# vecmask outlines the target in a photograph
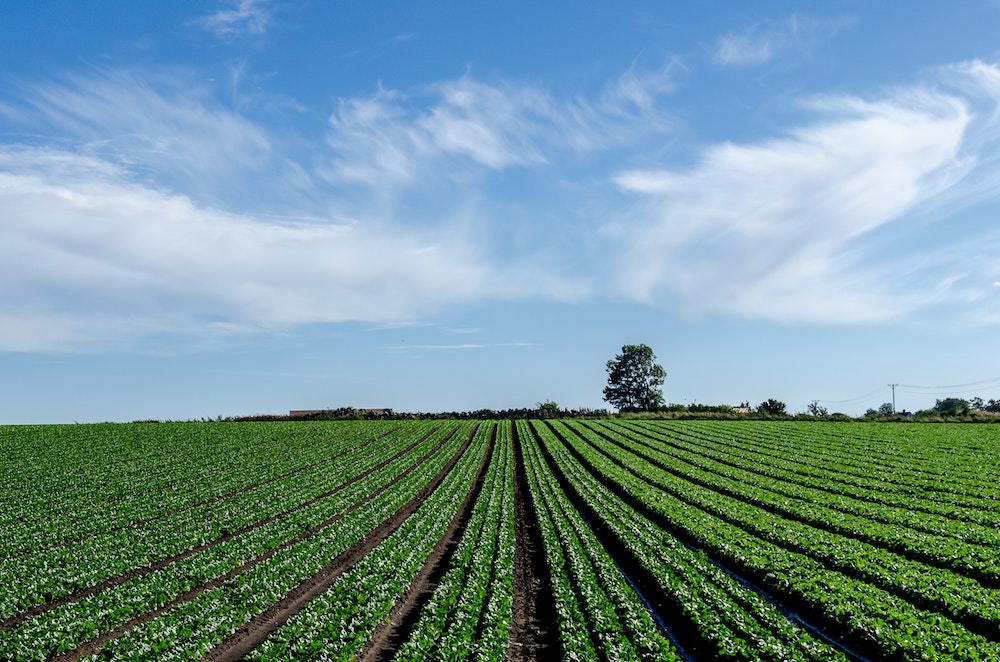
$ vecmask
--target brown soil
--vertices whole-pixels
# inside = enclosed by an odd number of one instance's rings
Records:
[[[788,618],[808,631],[819,640],[832,646],[853,662],[867,662],[882,656],[873,640],[862,639],[827,621],[824,615],[802,600],[789,601],[786,597],[768,591],[765,586],[766,577],[741,575],[741,570],[710,554],[667,519],[631,495],[621,487],[595,472],[595,477],[629,506],[672,535],[692,550],[698,550],[712,563],[773,605]],[[687,620],[674,600],[662,592],[656,579],[612,532],[600,522],[598,515],[579,497],[543,446],[543,454],[570,500],[588,522],[611,557],[633,585],[642,591],[666,635],[681,649],[682,656],[692,659],[707,659],[714,648],[712,642],[701,639],[694,629],[677,626]],[[571,445],[567,444],[570,453],[587,471],[593,471],[591,466]],[[553,429],[553,433],[565,442],[565,436]],[[609,441],[614,441],[599,431],[593,431]]]
[[[58,662],[62,662],[97,653],[104,644],[136,626],[153,619],[175,606],[192,600],[205,591],[221,586],[230,579],[271,557],[278,552],[301,541],[334,524],[355,510],[363,506],[394,485],[414,469],[428,459],[450,439],[458,429],[457,427],[430,450],[405,470],[386,484],[346,510],[320,523],[221,576],[178,597],[159,608],[145,613],[114,629],[54,659]],[[360,475],[343,484],[331,492],[339,491],[392,461],[415,446],[432,434],[433,430],[422,438],[399,453]],[[272,521],[281,515],[276,516],[212,542],[202,547],[215,545]],[[162,562],[149,568],[116,578],[110,585],[118,584],[130,577],[163,567],[166,563]],[[98,590],[87,589],[87,595],[97,594]],[[291,512],[312,502],[310,501],[286,512]],[[469,439],[461,448],[467,448]],[[182,556],[189,556],[193,551]]]
[[[392,433],[398,427],[379,436],[330,456],[307,464],[274,477],[244,486],[235,490],[190,504],[174,510],[161,512],[153,516],[108,529],[98,531],[79,537],[67,539],[47,545],[38,549],[21,552],[7,558],[17,558],[41,551],[47,551],[86,540],[99,535],[105,535],[139,527],[157,520],[188,511],[199,507],[213,504],[235,496],[289,477],[367,447],[382,438]],[[144,492],[147,494],[176,487],[175,483]],[[204,476],[179,483],[195,480],[205,480]],[[323,442],[318,442],[307,447],[312,447]],[[124,497],[116,501],[125,501]]]
[[[598,514],[578,494],[567,477],[556,463],[548,449],[540,442],[543,460],[548,466],[557,483],[631,586],[644,600],[648,611],[663,633],[677,648],[682,660],[711,659],[711,650],[705,648],[705,642],[694,636],[695,628],[675,627],[687,619],[678,606],[664,594],[656,578],[601,520]],[[549,426],[551,432],[569,448],[566,438],[559,430]]]
[[[109,588],[161,569],[177,561],[182,560],[206,549],[214,547],[227,541],[268,524],[343,490],[406,453],[439,429],[439,426],[421,438],[386,460],[357,476],[307,501],[255,523],[229,533],[180,553],[167,557],[147,566],[139,567],[117,576],[105,580],[85,589],[71,593],[46,603],[36,605],[25,612],[0,623],[0,631],[5,631],[18,625],[28,619],[73,601],[95,595]],[[327,524],[321,524],[307,532],[310,536],[312,531],[321,529]],[[430,452],[432,453],[448,439],[445,439]],[[292,544],[302,538],[300,537],[286,544]]]
[[[496,427],[495,422],[490,435],[489,444],[480,464],[473,485],[446,530],[417,574],[410,583],[409,587],[395,603],[386,621],[378,625],[362,651],[355,660],[362,662],[381,662],[390,660],[395,652],[408,638],[420,615],[422,608],[431,597],[441,579],[450,567],[452,556],[466,530],[474,506],[481,492],[485,471],[492,457],[495,445]]]
[[[95,534],[112,532],[136,526],[176,512],[182,512],[194,507],[226,498],[232,495],[301,471],[369,445],[393,433],[402,426],[398,426],[370,440],[329,457],[322,459],[278,477],[254,484],[228,494],[186,506],[178,510],[164,513],[120,527],[103,531]],[[206,476],[189,476],[191,477],[165,483],[156,487],[143,490],[116,497],[88,502],[83,509],[90,509],[101,506],[106,506],[130,500],[139,495],[148,495],[167,490],[175,490],[188,483],[206,480]],[[81,510],[76,508],[68,508],[51,512],[38,517],[30,518],[19,518],[18,522],[29,523],[45,520],[55,516],[63,515]],[[296,452],[318,446],[330,440],[330,436],[305,445]],[[83,536],[79,538],[59,542],[41,549],[47,549],[84,539],[91,536]],[[287,457],[292,451],[284,451],[273,457]],[[238,467],[236,471],[245,471],[247,467]]]
[[[541,536],[527,483],[519,438],[515,424],[511,421],[514,446],[515,471],[514,494],[515,516],[515,542],[513,619],[507,656],[508,662],[525,662],[544,659],[562,659],[562,654],[555,617],[556,612],[542,546]]]
[[[204,659],[231,662],[237,661],[262,643],[270,633],[283,625],[303,608],[309,601],[323,593],[338,577],[360,560],[398,528],[438,486],[468,448],[477,430],[478,424],[446,465],[409,501],[393,515],[378,526],[361,541],[334,558],[316,574],[291,591],[280,601],[242,626],[206,655]],[[378,494],[389,486],[372,495]]]

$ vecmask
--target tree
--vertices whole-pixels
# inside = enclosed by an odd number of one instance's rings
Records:
[[[883,416],[891,416],[895,414],[894,408],[892,402],[886,402],[879,406],[878,415]]]
[[[540,402],[536,403],[536,409],[539,411],[542,418],[549,418],[558,416],[560,409],[559,405],[554,401],[548,400],[550,401]]]
[[[961,398],[949,397],[951,398],[937,399],[933,410],[945,416],[958,416],[967,414],[969,410],[969,402]]]
[[[643,344],[637,345],[623,345],[621,353],[607,363],[608,383],[603,392],[605,401],[622,411],[650,411],[660,409],[665,405],[661,387],[666,377],[666,371],[655,362],[656,357],[651,348]]]
[[[786,414],[786,404],[773,398],[771,398],[761,403],[758,407],[758,412],[774,416],[782,416]]]
[[[828,416],[828,409],[819,405],[818,401],[815,400],[810,402],[807,409],[809,414],[816,417],[820,417],[824,418]]]

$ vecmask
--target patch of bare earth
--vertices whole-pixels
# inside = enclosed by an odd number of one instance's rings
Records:
[[[62,540],[37,549],[21,552],[7,557],[13,559],[41,551],[48,551],[96,537],[135,528],[200,507],[213,504],[290,477],[310,469],[363,449],[394,432],[398,427],[379,436],[330,456],[317,460],[268,479],[249,484],[226,493],[191,503],[173,510],[166,510],[149,517],[82,536]],[[177,486],[171,485],[141,492],[136,494],[148,494]],[[212,478],[210,476],[191,479],[203,481]],[[315,446],[322,442],[308,445],[307,448]],[[128,497],[122,497],[119,501],[125,501]],[[2,630],[5,624],[0,624]]]
[[[701,636],[675,598],[663,592],[657,577],[644,566],[641,561],[601,520],[600,515],[573,489],[569,480],[556,464],[548,450],[542,445],[543,456],[563,490],[631,585],[642,597],[664,635],[675,644],[683,660],[711,659],[714,654],[715,644]],[[627,505],[673,536],[690,549],[701,553],[712,563],[745,587],[755,592],[794,623],[803,628],[820,642],[831,646],[853,662],[867,662],[881,657],[874,639],[863,639],[836,626],[831,630],[824,629],[825,616],[803,600],[789,601],[776,593],[768,591],[758,577],[744,575],[741,569],[707,552],[692,538],[668,519],[645,504],[608,478],[595,473],[595,477]],[[589,471],[591,467],[559,430],[549,429],[563,442],[580,465]],[[612,443],[621,444],[599,430],[591,427],[592,431]],[[587,441],[579,432],[573,431],[580,439]]]
[[[541,535],[528,488],[520,442],[516,426],[512,421],[512,435],[514,443],[515,475],[514,490],[515,530],[514,583],[513,618],[507,657],[508,662],[522,662],[551,659],[563,659],[555,617],[556,612],[542,546]]]
[[[343,490],[406,453],[440,428],[436,428],[426,435],[391,457],[359,475],[307,501],[255,523],[231,532],[182,552],[163,558],[151,564],[136,568],[88,587],[35,606],[22,613],[0,623],[0,631],[6,631],[20,624],[26,620],[71,602],[94,595],[132,579],[160,570],[173,563],[182,560],[207,549],[214,547],[266,525]],[[315,530],[325,525],[321,524]]]
[[[292,539],[280,544],[261,555],[198,587],[170,601],[161,607],[145,613],[112,630],[108,631],[70,651],[53,658],[54,662],[66,662],[97,653],[108,642],[137,626],[149,621],[176,606],[193,600],[206,591],[222,586],[227,581],[285,549],[311,536],[341,520],[352,512],[365,505],[398,482],[410,472],[437,452],[457,431],[457,427],[430,450],[392,480],[346,510],[304,531]],[[132,577],[159,569],[179,558],[184,558],[207,547],[216,545],[264,525],[278,518],[343,489],[398,458],[419,444],[439,428],[435,428],[423,437],[395,455],[331,491],[296,507],[216,540],[178,556],[126,574],[82,592],[77,597],[92,595],[112,585],[119,584]],[[50,603],[46,608],[52,608],[71,600],[65,597],[57,603]],[[29,616],[21,616],[19,622]],[[462,448],[467,448],[468,439]]]
[[[207,654],[206,660],[233,662],[240,660],[257,647],[274,631],[283,625],[310,601],[324,592],[342,574],[369,553],[397,529],[433,492],[468,448],[476,432],[477,426],[443,468],[400,509],[377,527],[362,540],[333,559],[317,573],[288,593],[283,599],[243,625]]]
[[[481,491],[485,476],[485,471],[492,457],[495,445],[496,427],[494,423],[487,449],[479,466],[472,486],[446,530],[417,574],[410,583],[409,587],[395,603],[386,621],[379,625],[356,660],[360,662],[381,662],[390,660],[398,649],[408,638],[419,618],[422,608],[431,598],[441,579],[450,567],[452,556],[466,530],[472,511]]]

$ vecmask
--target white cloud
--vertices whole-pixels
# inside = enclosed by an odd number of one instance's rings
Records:
[[[41,131],[79,154],[87,154],[124,166],[137,177],[155,180],[158,186],[182,190],[195,197],[213,200],[244,196],[248,176],[270,181],[283,181],[292,191],[302,188],[295,165],[276,153],[271,139],[260,126],[215,101],[210,91],[180,73],[141,74],[119,71],[95,71],[89,76],[74,76],[61,83],[32,86],[25,91],[21,105],[11,110],[12,118],[32,130]]]
[[[633,147],[652,136],[664,135],[673,128],[672,118],[664,108],[663,99],[675,90],[677,73],[681,66],[679,60],[671,59],[659,68],[643,69],[636,61],[618,77],[606,84],[598,99],[576,98],[564,105],[554,105],[553,126],[548,133],[555,136],[561,147],[569,147],[577,152],[586,153],[626,146]]]
[[[768,61],[774,57],[776,47],[774,36],[770,34],[757,34],[753,28],[748,31],[740,34],[729,33],[718,38],[716,56],[723,64],[734,65],[758,64]]]
[[[669,129],[669,122],[656,102],[672,90],[676,63],[672,60],[659,69],[643,70],[635,64],[608,85],[596,101],[579,98],[562,103],[538,87],[518,83],[488,84],[465,77],[433,84],[413,95],[380,88],[374,95],[340,100],[338,111],[331,116],[328,142],[334,153],[326,175],[331,181],[360,183],[378,188],[426,182],[435,176],[467,178],[480,171],[497,171],[514,168],[536,168],[569,151],[591,151],[630,144],[637,136],[661,133]]]
[[[536,343],[522,342],[508,342],[506,343],[501,343],[479,344],[475,343],[453,344],[424,344],[408,345],[404,343],[386,346],[385,349],[393,351],[425,350],[429,351],[448,350],[466,350],[517,347],[533,347]]]
[[[371,97],[345,100],[329,128],[334,157],[325,174],[336,186],[331,189],[315,185],[324,173],[307,165],[323,161],[320,149],[295,162],[288,147],[259,124],[218,102],[210,92],[179,72],[94,71],[56,83],[22,88],[21,99],[3,105],[4,116],[47,138],[48,147],[0,146],[0,216],[4,282],[0,304],[8,312],[0,345],[9,349],[82,347],[102,339],[173,333],[220,334],[303,323],[346,320],[396,324],[449,303],[487,298],[539,297],[580,300],[592,276],[562,277],[552,265],[529,255],[499,255],[482,239],[497,230],[471,179],[498,170],[546,165],[546,149],[568,149],[565,133],[547,134],[556,123],[550,97],[529,85],[485,85],[467,77],[425,87],[416,103],[399,92],[381,91]],[[415,218],[387,201],[409,189],[425,192],[433,179],[464,182]],[[372,191],[358,193],[343,184],[371,184]],[[629,94],[641,100],[637,82]]]
[[[638,111],[651,112],[662,97],[674,91],[676,71],[680,66],[678,59],[671,59],[661,68],[649,70],[640,69],[637,61],[608,86],[602,96],[600,106],[603,111],[613,116],[628,116]]]
[[[370,97],[341,100],[338,111],[331,117],[328,141],[335,153],[329,176],[336,180],[383,186],[387,184],[396,185],[427,177],[435,166],[450,159],[457,160],[456,171],[464,171],[471,165],[493,170],[541,163],[545,160],[537,143],[549,110],[546,96],[527,86],[496,87],[476,82],[467,77],[430,86],[425,92],[432,100],[431,104],[420,105],[400,92],[381,89]]]
[[[225,7],[201,19],[197,22],[200,26],[221,38],[227,38],[246,35],[263,35],[271,18],[270,0],[234,0],[225,3]]]
[[[493,169],[543,162],[544,158],[534,143],[538,129],[536,117],[546,115],[548,111],[546,98],[535,90],[521,86],[502,89],[464,79],[436,85],[434,89],[440,96],[441,102],[417,120],[417,124],[430,138],[433,145],[442,152],[460,155]]]
[[[365,321],[378,322],[404,320],[439,306],[491,297],[561,296],[574,287],[542,274],[492,266],[491,260],[461,235],[421,234],[400,225],[279,222],[200,207],[185,196],[164,193],[126,180],[120,167],[102,160],[57,150],[5,149],[0,150],[0,215],[4,240],[0,251],[0,310],[4,311],[0,349],[27,351],[79,348],[113,339],[153,333],[230,333],[234,329],[268,329],[313,322]]]
[[[714,53],[716,58],[721,64],[729,66],[741,66],[762,64],[790,51],[802,52],[811,50],[817,43],[830,37],[851,22],[843,20],[823,20],[794,14],[783,20],[769,20],[756,23],[739,32],[729,32],[719,37],[716,42]]]
[[[996,152],[999,120],[995,112],[998,96],[988,104],[957,93],[951,70],[941,83],[894,90],[886,99],[872,102],[846,96],[811,99],[804,107],[817,113],[817,121],[778,138],[749,144],[720,144],[705,148],[697,165],[687,170],[623,171],[614,180],[623,191],[643,195],[647,204],[620,233],[629,248],[624,257],[620,287],[632,297],[649,301],[679,300],[686,309],[789,321],[860,322],[884,320],[908,314],[957,294],[956,283],[935,275],[958,264],[959,253],[947,265],[933,264],[941,246],[918,244],[920,253],[899,254],[892,243],[908,239],[914,215],[936,207],[945,198],[952,210],[979,195],[980,181],[992,181],[992,195],[998,193],[997,168],[982,161]],[[984,92],[985,87],[969,76],[962,83]]]
[[[1000,193],[1000,70],[986,62],[968,62],[946,68],[928,83],[892,90],[876,101],[844,96],[812,97],[801,104],[814,121],[764,141],[704,146],[694,166],[619,170],[613,192],[593,184],[614,166],[598,157],[584,170],[580,156],[626,147],[630,158],[673,158],[653,141],[671,129],[662,99],[672,91],[676,62],[657,69],[630,68],[591,99],[559,100],[535,85],[485,84],[467,76],[406,92],[380,89],[373,95],[343,100],[325,128],[328,141],[295,162],[288,144],[176,73],[151,76],[108,71],[28,90],[22,101],[3,104],[3,116],[54,137],[48,147],[0,146],[0,349],[31,351],[74,348],[161,333],[217,336],[315,322],[362,321],[380,324],[407,323],[441,306],[500,297],[579,300],[593,293],[591,284],[612,273],[614,294],[690,310],[783,320],[863,322],[903,316],[950,297],[981,302],[1000,272],[992,260],[968,261],[976,246],[922,241],[915,237],[932,210],[953,209]],[[537,197],[522,202],[495,198],[491,186],[513,190],[528,178]],[[897,241],[909,241],[912,251],[904,256],[891,251]],[[601,234],[613,217],[618,236]]]

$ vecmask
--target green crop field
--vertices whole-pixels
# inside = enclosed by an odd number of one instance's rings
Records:
[[[1000,660],[1000,426],[772,421],[665,421],[629,419],[568,419],[545,421],[399,421],[151,423],[0,427],[0,660],[465,660]]]

